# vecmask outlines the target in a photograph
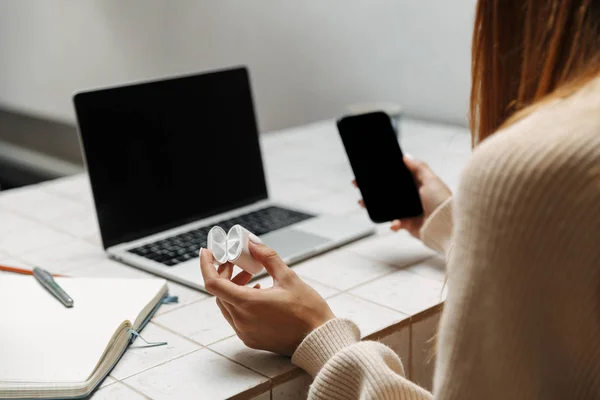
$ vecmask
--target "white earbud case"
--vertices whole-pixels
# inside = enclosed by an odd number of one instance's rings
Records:
[[[240,225],[234,225],[227,234],[220,226],[215,226],[209,231],[207,239],[207,245],[208,249],[213,255],[217,266],[225,263],[228,261],[248,272],[252,274],[256,274],[262,271],[263,267],[251,254],[248,247],[249,237],[253,234]]]

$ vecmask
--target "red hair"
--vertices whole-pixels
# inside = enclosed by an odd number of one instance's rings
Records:
[[[479,0],[477,4],[472,47],[472,82],[470,108],[470,124],[474,146],[501,128],[530,113],[540,103],[556,96],[567,96],[598,75],[600,71],[600,1],[594,0]]]

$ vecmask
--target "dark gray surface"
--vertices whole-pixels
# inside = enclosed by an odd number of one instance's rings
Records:
[[[68,124],[38,117],[18,113],[6,110],[0,109],[0,140],[39,152],[74,164],[83,165],[77,132],[75,125]]]
[[[8,110],[0,109],[0,190],[36,183],[57,177],[55,173],[49,171],[45,171],[43,165],[38,168],[34,168],[30,165],[1,156],[9,151],[9,146],[15,146],[35,152],[46,156],[78,166],[83,166],[77,131],[74,125],[19,113]]]

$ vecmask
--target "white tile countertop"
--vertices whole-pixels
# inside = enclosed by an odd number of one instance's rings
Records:
[[[130,348],[103,384],[93,395],[94,399],[130,398],[275,399],[304,398],[310,379],[291,364],[288,358],[246,348],[221,315],[210,295],[170,282],[170,293],[179,296],[179,304],[163,305],[143,332],[148,341],[168,341],[168,346],[153,348]],[[398,351],[410,365],[411,343],[410,326],[439,308],[444,296],[444,263],[439,257],[405,232],[391,233],[385,224],[378,227],[376,235],[294,266],[296,272],[326,298],[336,315],[354,320],[360,327],[364,337],[380,339]],[[39,264],[52,272],[76,276],[145,277],[147,273],[107,259],[101,247],[87,175],[78,175],[41,184],[0,193],[0,263],[26,267]],[[349,215],[365,212],[358,207],[359,192],[351,185],[352,174],[333,120],[262,135],[261,140],[270,196],[278,201],[299,205],[317,212]],[[401,126],[401,143],[404,151],[426,162],[454,189],[470,151],[470,137],[466,129],[405,119]],[[267,276],[259,280],[264,288],[273,284]]]

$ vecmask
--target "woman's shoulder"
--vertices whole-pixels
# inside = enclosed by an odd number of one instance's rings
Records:
[[[597,78],[569,97],[544,105],[522,120],[497,133],[477,147],[463,175],[462,184],[467,186],[474,184],[480,187],[486,183],[496,186],[506,185],[507,189],[512,185],[533,189],[544,185],[547,189],[557,188],[552,183],[564,180],[570,185],[576,186],[578,181],[584,184],[592,179],[597,183],[600,179],[600,78]],[[594,185],[600,194],[600,185]]]
[[[573,263],[585,268],[600,255],[597,241],[600,233],[600,80],[595,87],[589,86],[570,97],[541,107],[526,118],[489,138],[476,149],[463,174],[453,205],[456,223],[453,256],[460,260],[468,259],[473,253],[478,255],[478,264],[485,270],[486,260],[495,265],[502,261],[503,269],[486,269],[508,274],[533,265],[549,269]],[[465,267],[462,271],[475,272]]]

